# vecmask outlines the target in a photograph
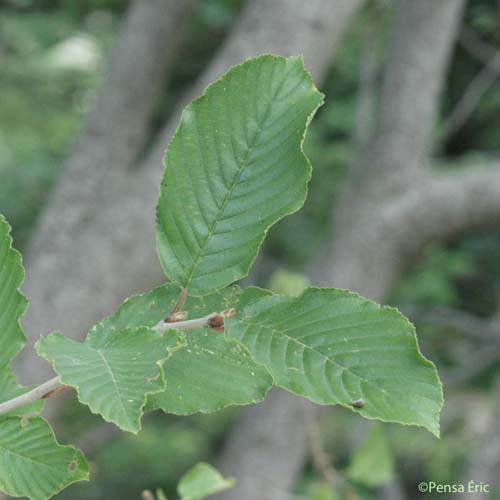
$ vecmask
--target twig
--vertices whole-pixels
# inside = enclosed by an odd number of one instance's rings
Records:
[[[57,376],[29,391],[15,398],[0,404],[0,415],[8,413],[15,409],[38,400],[47,398],[59,392],[57,390],[62,388],[59,376]]]
[[[153,329],[159,332],[164,332],[171,329],[182,330],[187,330],[208,327],[218,329],[224,325],[224,319],[235,314],[235,309],[229,309],[222,312],[215,312],[200,318],[190,320],[173,322],[166,322],[162,320]]]
[[[70,387],[62,385],[58,376],[45,382],[33,389],[19,396],[0,404],[0,415],[8,413],[17,408],[21,407],[38,400],[47,398],[60,393]],[[235,309],[229,309],[219,313],[215,312],[201,318],[171,323],[167,323],[162,320],[153,329],[159,332],[163,332],[171,329],[186,330],[207,327],[220,331],[224,324],[224,319],[235,314]]]
[[[304,415],[306,431],[309,447],[314,468],[319,477],[323,479],[327,484],[332,485],[337,481],[338,476],[332,464],[329,456],[323,448],[317,416],[317,408],[308,402],[305,402],[304,407]]]
[[[179,321],[176,319],[178,314],[185,303],[185,302],[187,298],[187,290],[184,288],[182,288],[178,299],[176,303],[164,321],[167,322],[172,322]],[[182,318],[185,319],[185,316]]]

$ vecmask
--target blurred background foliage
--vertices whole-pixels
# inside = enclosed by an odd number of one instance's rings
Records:
[[[13,225],[17,247],[24,248],[37,217],[61,171],[62,161],[77,139],[84,114],[88,111],[104,75],[105,64],[128,2],[124,0],[88,0],[80,3],[58,0],[0,0],[0,209]],[[345,171],[362,142],[359,131],[363,60],[371,56],[375,81],[379,76],[392,13],[382,2],[369,3],[351,28],[321,89],[328,98],[312,124],[304,147],[315,169],[304,209],[271,229],[258,281],[282,292],[295,293],[307,284],[303,271],[329,236],[333,200]],[[448,401],[461,400],[458,413],[454,404],[447,404],[443,418],[443,438],[439,441],[421,430],[393,425],[375,426],[339,408],[322,416],[322,434],[326,450],[330,454],[340,477],[335,490],[321,482],[312,465],[306,467],[295,494],[311,500],[330,500],[338,498],[384,498],[379,488],[396,475],[409,496],[418,496],[416,484],[425,479],[451,483],[460,481],[467,465],[467,457],[477,444],[473,419],[490,417],[474,414],[474,401],[489,401],[488,406],[500,405],[497,380],[494,367],[460,383],[450,384],[446,391]],[[239,412],[234,408],[215,415],[201,415],[184,418],[153,415],[146,418],[140,436],[120,435],[92,455],[93,482],[73,486],[57,496],[62,499],[140,498],[141,489],[163,487],[168,496],[174,492],[179,476],[199,460],[212,460],[229,425]],[[486,320],[497,312],[500,280],[500,232],[470,236],[451,243],[431,246],[395,286],[389,301],[406,311],[452,307]],[[203,0],[192,22],[192,36],[177,58],[176,70],[156,115],[158,127],[183,91],[208,62],[243,6],[242,0]],[[437,169],[450,169],[449,162],[466,164],[500,154],[500,84],[486,89],[469,121],[443,141],[436,129]],[[441,367],[452,370],[460,357],[456,352],[476,349],[477,342],[463,338],[454,326],[417,321],[422,350]],[[454,54],[442,99],[442,124],[485,63],[458,44]],[[500,10],[497,0],[474,0],[468,4],[464,23],[490,45],[500,47]],[[99,420],[70,400],[60,424],[61,441],[69,441],[71,436],[100,425]]]

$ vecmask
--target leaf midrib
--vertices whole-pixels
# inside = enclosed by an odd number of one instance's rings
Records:
[[[25,460],[25,461],[45,467],[45,468],[60,472],[60,469],[45,462],[34,459],[24,455],[22,453],[18,452],[6,447],[4,444],[0,443],[0,449],[7,453]],[[71,463],[75,456],[75,452],[70,462]],[[66,447],[59,447],[64,449],[68,447]]]
[[[316,349],[302,342],[296,338],[288,335],[284,332],[276,329],[266,324],[260,324],[254,320],[253,324],[259,328],[264,328],[270,330],[274,334],[285,337],[288,341],[293,342],[319,355],[328,362],[356,377],[376,390],[392,400],[395,398],[389,393],[381,388],[376,384],[360,375],[352,371],[348,368],[342,365]],[[248,323],[249,324],[253,323],[247,319],[246,321],[240,320],[236,320],[244,326]]]
[[[232,194],[237,184],[242,173],[246,169],[248,157],[257,143],[260,136],[262,134],[264,125],[269,117],[272,106],[287,79],[288,72],[283,78],[274,95],[270,100],[270,104],[267,108],[262,119],[257,132],[248,148],[224,199],[218,210],[216,215],[202,244],[195,260],[192,265],[187,277],[185,288],[189,288],[190,285],[199,262],[202,257],[211,238],[222,214],[230,200]]]
[[[107,360],[100,349],[95,349],[95,352],[97,352],[104,362],[105,366],[108,371],[112,381],[114,389],[123,412],[129,426],[134,426],[130,419],[126,409],[122,401],[122,397],[116,380],[109,364]]]

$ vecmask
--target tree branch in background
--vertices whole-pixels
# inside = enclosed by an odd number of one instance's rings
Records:
[[[328,485],[332,486],[340,479],[335,469],[332,464],[331,459],[324,449],[322,444],[321,431],[318,419],[319,407],[310,404],[306,401],[303,401],[304,413],[304,422],[306,431],[307,441],[314,468],[318,477],[325,481]]]
[[[478,376],[497,364],[500,359],[500,322],[497,313],[490,318],[481,318],[464,311],[442,307],[438,308],[414,308],[404,309],[412,321],[451,329],[476,342],[465,345],[456,342],[457,348],[451,353],[455,367],[440,370],[442,379],[446,385],[458,385],[470,382],[474,377]]]
[[[403,309],[404,314],[408,316],[414,323],[418,323],[442,327],[453,330],[472,339],[478,340],[491,341],[500,340],[500,324],[496,321],[492,321],[488,319],[480,318],[468,312],[462,310],[446,307],[410,307]]]
[[[433,241],[442,241],[460,236],[467,232],[497,226],[500,222],[500,165],[496,164],[489,166],[470,168],[458,172],[431,178],[409,190],[404,196],[389,203],[381,212],[380,225],[396,224],[395,234],[402,255],[413,256],[429,243]]]
[[[475,57],[484,62],[484,67],[471,82],[460,99],[443,124],[441,135],[441,141],[445,142],[464,125],[477,108],[481,99],[485,92],[489,90],[495,82],[500,76],[500,51],[490,46],[479,38],[472,30],[464,29],[460,37],[461,45],[470,53]]]
[[[420,187],[429,172],[423,168],[429,164],[430,144],[438,106],[438,99],[444,80],[447,65],[460,21],[464,2],[455,0],[424,0],[417,2],[401,0],[391,41],[391,48],[385,66],[375,134],[371,145],[360,153],[359,159],[351,169],[334,211],[334,236],[312,271],[312,281],[318,285],[335,286],[356,290],[363,295],[381,301],[403,269],[399,234],[412,235],[407,244],[419,237],[418,229],[400,225],[395,211],[388,209],[386,205],[395,206],[394,200],[406,199],[410,190]]]
[[[384,194],[398,188],[404,188],[420,177],[421,170],[426,166],[431,147],[432,133],[438,111],[438,102],[464,4],[462,0],[445,0],[441,2],[402,0],[397,2],[398,14],[395,28],[388,50],[378,108],[378,120],[375,138],[369,150],[360,161],[357,170],[359,177],[355,181],[364,183],[368,192],[372,189],[382,190]],[[379,175],[384,176],[384,182],[379,181]]]
[[[35,230],[27,254],[27,277],[24,289],[30,300],[31,306],[23,322],[28,336],[29,346],[16,361],[22,380],[39,380],[49,373],[48,365],[35,356],[31,348],[39,333],[60,329],[76,336],[83,334],[97,318],[104,316],[127,295],[124,290],[117,294],[116,278],[110,275],[111,268],[118,276],[130,274],[130,269],[117,269],[117,263],[127,252],[123,233],[131,227],[114,228],[121,234],[112,242],[112,253],[102,256],[95,242],[109,238],[113,231],[99,229],[92,234],[91,229],[102,216],[104,202],[109,202],[112,196],[127,197],[126,191],[119,194],[110,190],[110,186],[123,186],[119,180],[127,174],[147,139],[150,121],[172,66],[177,49],[183,41],[186,24],[197,0],[178,2],[174,0],[136,0],[132,4],[116,46],[111,57],[109,74],[84,125],[83,133],[77,145],[66,161],[61,179],[55,188]],[[140,238],[139,233],[134,236],[130,232],[129,239]],[[109,266],[111,259],[116,264]]]

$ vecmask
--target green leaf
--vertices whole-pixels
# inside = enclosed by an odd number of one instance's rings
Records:
[[[178,493],[181,497],[181,500],[202,500],[207,497],[233,487],[235,482],[233,478],[225,478],[214,468],[208,464],[204,463],[199,463],[181,478],[178,487]]]
[[[339,496],[337,492],[332,485],[327,484],[319,482],[314,482],[309,489],[307,498],[310,500],[339,500]]]
[[[20,324],[20,319],[27,309],[28,301],[18,290],[24,279],[24,271],[21,254],[12,247],[11,229],[4,217],[0,213],[0,403],[7,401],[31,389],[31,387],[23,387],[17,384],[16,378],[9,366],[11,361],[23,347],[26,340]],[[9,413],[9,415],[21,415],[27,413],[38,413],[43,408],[43,401],[38,401]]]
[[[381,486],[391,481],[394,477],[394,458],[390,449],[383,429],[381,425],[374,425],[364,443],[353,454],[352,462],[347,471],[347,476],[352,480],[373,488]]]
[[[163,490],[161,489],[157,489],[156,492],[156,500],[168,500]]]
[[[29,418],[25,424],[19,417],[2,418],[0,421],[0,489],[11,496],[24,496],[34,500],[48,499],[62,489],[75,481],[88,480],[88,466],[82,453],[71,446],[60,446],[57,442],[49,425],[41,417]]]
[[[0,416],[0,489],[11,496],[24,496],[35,500],[49,498],[68,485],[76,481],[88,478],[88,466],[81,452],[71,447],[59,446],[48,424],[39,417],[25,420],[19,417],[28,413],[37,413],[43,408],[43,401],[37,401]],[[24,271],[20,254],[12,248],[12,240],[10,236],[10,226],[0,214],[0,403],[13,399],[32,388],[19,386],[12,371],[9,366],[11,361],[25,345],[25,337],[20,325],[20,319],[27,307],[27,299],[20,293],[19,288],[24,278]]]
[[[245,347],[236,342],[225,339],[224,334],[208,329],[197,329],[180,332],[171,331],[169,336],[175,346],[163,367],[167,383],[165,391],[149,396],[148,409],[159,408],[166,412],[181,415],[186,415],[198,412],[206,413],[215,412],[230,405],[243,405],[261,402],[272,385],[272,378],[264,367],[254,362]],[[269,293],[253,287],[242,292],[238,287],[231,287],[202,298],[188,298],[185,307],[193,318],[204,316],[212,312],[233,307],[240,311],[247,304]]]
[[[302,150],[302,144],[307,126],[315,111],[322,103],[322,96],[304,68],[301,56],[287,58],[264,55],[233,67],[184,110],[179,127],[166,152],[165,171],[157,207],[157,249],[162,266],[172,282],[188,289],[191,295],[200,296],[221,288],[247,275],[268,228],[284,216],[298,210],[304,204],[311,168]]]
[[[140,430],[140,422],[147,395],[163,390],[165,386],[161,366],[162,361],[168,356],[163,335],[148,328],[116,328],[108,323],[108,329],[93,329],[84,343],[76,342],[56,332],[39,340],[36,347],[39,354],[51,362],[56,372],[60,375],[62,383],[74,387],[77,391],[79,400],[90,407],[92,412],[101,414],[105,420],[112,422],[124,430],[136,433]]]
[[[26,310],[28,303],[26,298],[20,293],[19,288],[24,279],[24,272],[21,255],[12,246],[11,229],[4,217],[0,213],[0,370],[9,365],[11,361],[21,350],[25,343],[25,337],[20,324],[20,319]]]
[[[434,366],[420,354],[413,325],[394,308],[383,307],[346,290],[308,288],[300,297],[270,296],[257,301],[247,306],[239,316],[226,320],[226,335],[245,344],[255,360],[268,368],[277,385],[320,404],[339,404],[357,411],[366,417],[385,421],[424,426],[435,434],[439,435],[439,413],[443,403],[442,388]]]

